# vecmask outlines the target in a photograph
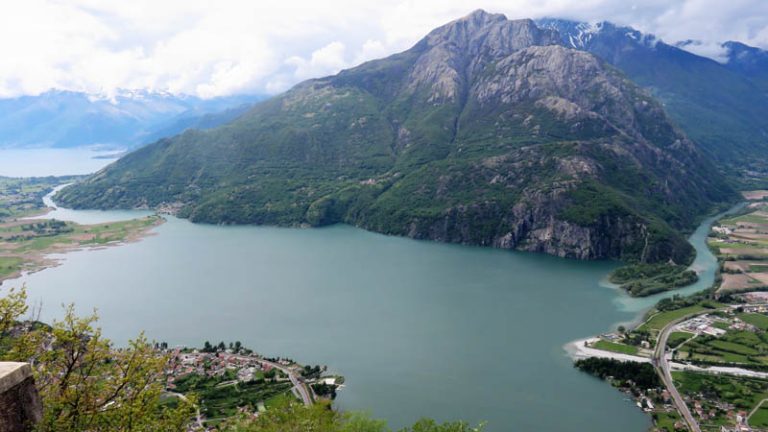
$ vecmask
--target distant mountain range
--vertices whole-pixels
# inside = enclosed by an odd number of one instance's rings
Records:
[[[688,61],[701,66],[704,74],[722,73],[744,86],[753,84],[722,65],[664,45],[614,27],[587,36],[576,24],[550,21],[538,25],[530,20],[507,20],[504,16],[479,11],[432,31],[409,50],[383,59],[371,61],[333,76],[303,82],[287,92],[262,103],[226,125],[205,131],[190,130],[133,152],[86,181],[62,191],[57,198],[64,205],[80,208],[121,208],[144,207],[172,209],[196,222],[319,226],[343,222],[380,232],[432,240],[543,252],[566,257],[688,262],[694,253],[680,231],[691,228],[701,215],[737,198],[709,157],[670,120],[659,102],[628,78],[634,76],[643,86],[664,75],[643,63],[684,71]],[[653,91],[680,115],[685,101],[669,103],[673,95],[687,96],[704,82],[696,81],[674,94],[672,82]],[[717,151],[716,141],[708,141],[707,152]],[[631,48],[643,61],[625,54]],[[738,153],[722,150],[736,159]]]
[[[768,54],[764,51],[735,42],[727,42],[728,62],[724,64],[695,54],[628,27],[622,27],[606,22],[594,24],[555,19],[544,19],[536,21],[540,27],[556,30],[565,46],[590,52],[621,70],[632,80],[646,89],[661,102],[674,121],[713,158],[721,162],[721,169],[730,174],[739,174],[742,182],[748,181],[749,169],[758,171],[764,176],[768,171],[768,100]]]
[[[112,98],[98,97],[84,93],[54,90],[35,96],[26,96],[8,99],[0,99],[0,148],[53,147],[59,148],[98,145],[106,147],[130,148],[153,142],[162,137],[177,134],[190,127],[201,128],[214,127],[232,120],[264,97],[242,95],[209,99],[150,92],[124,92]]]
[[[728,59],[726,67],[751,79],[762,88],[762,90],[768,94],[768,52],[759,48],[749,46],[739,42],[729,41],[722,45],[727,51]]]

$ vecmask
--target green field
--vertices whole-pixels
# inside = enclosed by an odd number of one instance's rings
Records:
[[[765,243],[752,240],[749,241],[741,240],[738,242],[730,243],[714,242],[710,242],[711,246],[722,248],[737,249],[745,249],[760,248],[765,246]]]
[[[251,411],[255,411],[259,402],[264,402],[268,406],[274,403],[276,397],[290,397],[291,382],[285,381],[278,382],[261,378],[248,382],[237,382],[234,371],[228,371],[225,375],[217,377],[205,377],[195,374],[182,377],[176,381],[176,391],[186,394],[192,393],[197,395],[201,403],[201,410],[206,416],[211,425],[215,425],[218,421],[236,414],[239,407],[246,407]]]
[[[762,314],[748,313],[741,313],[737,315],[741,320],[758,328],[762,330],[768,330],[768,316]]]
[[[691,333],[685,332],[672,332],[668,338],[667,345],[671,348],[675,348],[695,335]]]
[[[677,412],[660,412],[652,414],[656,424],[656,427],[666,432],[675,432],[675,428],[674,426],[677,421],[681,420],[681,418]]]
[[[4,257],[0,256],[0,278],[5,277],[15,272],[20,269],[23,262],[22,258],[16,257]]]
[[[592,346],[597,349],[614,352],[633,355],[637,355],[638,351],[639,351],[637,347],[603,340],[600,340]]]
[[[719,338],[703,335],[684,345],[679,351],[692,360],[726,363],[738,363],[746,365],[768,365],[768,336],[764,333],[757,334],[749,331],[730,331]]]
[[[714,309],[706,307],[701,304],[696,304],[696,305],[674,310],[658,313],[652,316],[637,329],[640,330],[645,329],[658,331],[674,320],[679,319],[687,315]],[[723,307],[724,305],[714,302],[708,302],[708,305],[712,306],[715,308]]]
[[[265,406],[267,410],[274,406],[278,406],[295,401],[295,398],[289,393],[280,393],[264,401]]]
[[[753,415],[748,418],[748,424],[752,427],[760,428],[764,428],[768,427],[768,406],[764,402],[757,411],[755,411]]]
[[[737,343],[721,340],[714,340],[708,344],[722,351],[734,353],[749,356],[758,354],[759,352],[753,348]]]
[[[736,217],[728,219],[724,219],[720,221],[721,224],[726,225],[735,225],[739,222],[756,223],[760,224],[764,224],[768,223],[768,219],[762,216],[756,215],[751,213],[749,214],[743,215]]]

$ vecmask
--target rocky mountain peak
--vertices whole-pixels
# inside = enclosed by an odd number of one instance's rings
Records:
[[[531,19],[509,20],[502,14],[490,14],[480,9],[468,15],[451,22],[432,31],[413,48],[421,53],[407,80],[407,87],[413,93],[425,89],[428,101],[435,102],[452,100],[456,101],[461,92],[461,88],[469,83],[488,65],[523,49],[534,46],[560,45],[560,38],[556,30],[539,28]]]
[[[454,21],[454,22],[468,22],[478,27],[481,27],[490,22],[506,21],[507,19],[505,15],[500,13],[490,13],[482,9],[478,9],[465,16]]]
[[[540,29],[531,19],[509,20],[502,14],[490,14],[480,9],[470,14],[440,27],[429,33],[422,42],[429,47],[434,47],[447,44],[463,50],[470,55],[475,55],[484,51],[503,56],[530,46],[558,44],[559,38],[556,31],[549,29]]]
[[[727,41],[721,45],[727,50],[727,63],[734,65],[738,65],[747,69],[757,67],[764,67],[768,62],[768,52],[759,48],[750,46],[737,41]]]

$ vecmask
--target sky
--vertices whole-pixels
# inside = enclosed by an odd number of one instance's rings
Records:
[[[733,40],[768,49],[768,0],[479,0],[473,1],[451,0],[333,0],[311,1],[289,0],[128,0],[4,0],[0,22],[0,98],[39,94],[52,88],[112,96],[120,89],[138,89],[195,95],[205,98],[242,93],[276,94],[305,79],[328,75],[363,62],[407,49],[434,28],[481,8],[516,18],[559,17],[593,22],[606,20],[655,34],[667,43],[691,39],[701,41],[687,49],[722,61],[721,41]]]

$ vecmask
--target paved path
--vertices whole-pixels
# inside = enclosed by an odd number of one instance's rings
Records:
[[[751,410],[747,417],[747,423],[754,413],[758,411],[760,408],[768,399],[763,399]]]

